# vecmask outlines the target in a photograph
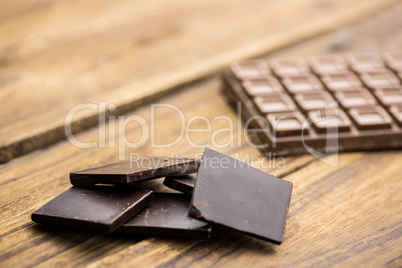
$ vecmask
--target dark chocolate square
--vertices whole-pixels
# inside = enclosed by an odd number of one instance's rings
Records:
[[[73,185],[78,186],[88,186],[96,184],[127,184],[139,182],[171,175],[183,175],[197,172],[200,163],[200,159],[186,158],[149,157],[145,157],[135,161],[124,161],[89,169],[74,172],[70,173],[70,180]]]
[[[210,236],[211,228],[208,223],[192,218],[188,216],[190,203],[190,197],[182,194],[160,193],[155,193],[154,200],[148,207],[132,218],[121,226],[117,231],[131,234],[154,235],[179,236],[186,237],[208,238]]]
[[[40,208],[32,214],[32,220],[38,223],[81,230],[98,232],[111,233],[121,225],[149,204],[153,199],[153,192],[149,190],[136,190],[119,187],[103,186],[94,186],[87,188],[73,187],[64,192]]]
[[[199,169],[191,203],[190,216],[213,223],[223,225],[249,234],[268,241],[278,244],[282,242],[287,213],[290,201],[292,187],[292,183],[278,179],[268,174],[235,159],[210,149],[206,148],[202,160],[202,164]]]

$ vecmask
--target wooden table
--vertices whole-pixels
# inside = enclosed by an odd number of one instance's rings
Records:
[[[310,155],[293,156],[268,160],[256,149],[248,146],[243,135],[233,137],[234,146],[213,147],[211,133],[192,133],[191,142],[205,144],[231,156],[256,158],[267,165],[259,168],[294,184],[284,241],[279,247],[224,228],[215,228],[213,237],[207,241],[181,238],[130,236],[119,234],[104,235],[40,226],[30,221],[30,213],[70,187],[68,175],[72,171],[117,161],[122,132],[107,134],[105,147],[79,149],[66,139],[64,130],[65,116],[76,104],[91,102],[98,105],[100,101],[116,105],[115,111],[107,111],[106,117],[138,116],[151,123],[151,104],[172,104],[179,108],[187,120],[194,116],[204,116],[211,121],[212,132],[229,126],[226,120],[213,120],[224,114],[237,123],[237,114],[226,102],[221,87],[219,74],[232,61],[254,57],[307,56],[323,54],[344,54],[352,52],[379,52],[400,49],[402,45],[402,3],[389,0],[324,1],[320,0],[244,1],[181,1],[167,0],[154,3],[143,1],[19,1],[4,2],[0,11],[0,111],[0,198],[1,202],[0,235],[0,267],[141,266],[288,266],[397,267],[402,265],[402,155],[401,150],[345,153],[327,156],[326,161],[338,160],[338,166],[332,167]],[[85,142],[99,141],[99,129],[109,129],[109,124],[99,126],[99,110],[87,109],[74,116],[73,131],[77,140]],[[161,107],[154,115],[156,129],[155,140],[158,144],[172,142],[180,133],[179,116],[175,110]],[[192,158],[203,151],[202,146],[195,148],[184,138],[169,148],[154,148],[148,140],[138,149],[125,149],[124,156],[131,154],[168,156],[172,153]],[[139,124],[132,122],[126,126],[125,135],[132,142],[138,141],[143,130]],[[214,136],[219,146],[229,141],[228,132]],[[205,128],[205,122],[195,120],[190,127]]]

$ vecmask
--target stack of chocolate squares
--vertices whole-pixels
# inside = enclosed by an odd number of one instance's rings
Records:
[[[284,230],[292,189],[292,184],[274,177],[235,159],[210,149],[206,148],[201,161],[197,159],[179,158],[150,157],[128,162],[122,162],[70,173],[70,179],[73,187],[55,198],[32,214],[32,220],[38,223],[88,231],[110,233],[115,231],[132,234],[153,235],[164,235],[209,238],[213,226],[222,225],[251,235],[258,238],[278,244],[282,243]],[[163,184],[183,193],[159,193],[144,189],[148,181],[162,177],[166,177]]]

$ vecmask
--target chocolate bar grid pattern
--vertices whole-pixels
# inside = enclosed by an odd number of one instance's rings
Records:
[[[230,69],[224,74],[228,96],[231,101],[242,101],[242,117],[246,121],[253,116],[263,116],[267,121],[270,127],[270,132],[256,131],[260,144],[270,144],[265,150],[274,151],[282,155],[306,152],[305,147],[302,142],[302,132],[304,141],[309,147],[319,151],[337,150],[344,151],[364,149],[402,148],[402,52],[385,53],[382,57],[376,54],[357,54],[344,57],[331,55],[313,57],[307,61],[299,58],[275,59],[269,62],[258,60],[247,61],[233,64]],[[331,128],[337,128],[338,134],[338,148],[327,148],[327,139],[331,133]],[[255,129],[267,129],[266,123],[261,120],[250,121],[250,126]],[[303,129],[303,123],[307,118],[310,125]]]

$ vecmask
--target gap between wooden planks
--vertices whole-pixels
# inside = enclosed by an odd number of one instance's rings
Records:
[[[1,121],[0,126],[0,164],[16,157],[65,139],[64,128],[64,118],[70,108],[78,103],[106,100],[117,105],[116,114],[122,114],[171,92],[190,82],[216,73],[233,61],[257,56],[304,39],[312,37],[361,19],[397,1],[394,0],[348,1],[344,0],[323,2],[319,0],[269,2],[263,5],[259,2],[241,1],[234,5],[232,1],[223,1],[218,4],[214,1],[195,2],[191,4],[178,1],[165,1],[158,6],[140,2],[124,4],[113,6],[105,2],[88,2],[68,4],[63,0],[53,4],[39,4],[19,9],[16,4],[6,6],[3,11],[5,16],[0,22],[0,36],[8,36],[0,39],[0,48],[2,52],[3,87],[0,93],[0,99],[7,103],[0,108]],[[86,110],[76,115],[73,131],[78,132],[98,124],[98,111]],[[178,33],[162,23],[179,17],[183,28]],[[138,42],[142,44],[133,51],[130,42]],[[128,31],[135,27],[145,29],[134,34]]]

